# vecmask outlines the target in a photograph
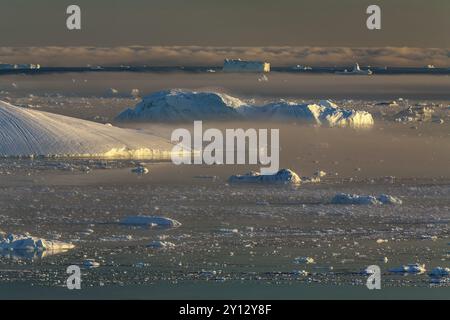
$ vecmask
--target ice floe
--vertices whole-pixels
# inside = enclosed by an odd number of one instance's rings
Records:
[[[402,200],[396,197],[391,196],[383,194],[377,197],[370,195],[362,195],[350,194],[340,193],[335,195],[331,201],[332,204],[337,204],[360,205],[370,205],[393,204],[402,204]]]
[[[373,117],[369,112],[339,108],[336,104],[328,100],[324,100],[317,103],[300,103],[282,100],[261,105],[258,105],[254,102],[245,102],[239,99],[222,93],[212,92],[201,92],[177,89],[157,92],[146,97],[132,109],[126,109],[115,118],[119,121],[149,121],[162,122],[185,121],[213,119],[217,120],[238,119],[247,120],[295,120],[340,127],[346,126],[355,127],[365,127],[372,126],[374,122]]]
[[[16,250],[33,251],[64,251],[75,248],[73,244],[55,240],[48,240],[41,238],[35,237],[28,235],[22,235],[10,234],[5,237],[0,238],[0,250],[8,250],[12,251]]]
[[[60,115],[18,107],[5,102],[0,101],[0,156],[6,157],[29,156],[93,157],[100,156],[104,157],[151,158],[169,158],[173,145],[168,140],[136,130],[124,129],[116,127]]]
[[[272,175],[262,175],[256,172],[251,172],[244,175],[234,175],[229,178],[229,183],[251,183],[274,184],[292,184],[296,185],[301,183],[300,177],[293,171],[289,169],[280,169],[278,172]]]
[[[120,224],[134,226],[145,226],[162,227],[166,228],[177,227],[181,226],[181,223],[175,220],[169,218],[157,216],[131,216],[125,218],[120,221]]]

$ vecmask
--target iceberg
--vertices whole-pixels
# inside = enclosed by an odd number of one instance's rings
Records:
[[[120,221],[120,224],[134,226],[150,226],[161,227],[166,228],[177,227],[181,226],[181,223],[175,220],[169,218],[156,216],[131,216],[125,218]]]
[[[238,108],[244,105],[242,101],[236,98],[224,94],[212,92],[200,92],[176,89],[160,91],[146,97],[133,109],[128,109],[119,114],[115,120],[122,121],[136,120],[141,121],[160,121],[164,122],[177,121],[187,121],[213,119],[234,119],[239,118]]]
[[[52,157],[56,156],[65,157],[76,157],[151,158],[169,158],[173,145],[170,141],[157,136],[136,130],[124,129],[112,126],[55,114],[18,107],[5,102],[0,101],[0,157],[37,156]]]
[[[294,102],[284,101],[269,104],[259,107],[255,107],[246,110],[247,114],[251,117],[259,119],[282,120],[297,120],[315,123],[320,125],[324,124],[333,127],[368,127],[373,125],[374,121],[372,116],[369,112],[353,110],[342,109],[332,102],[328,100],[323,100],[316,104],[306,104],[308,103],[299,104]]]
[[[280,169],[278,172],[272,175],[262,175],[256,172],[251,172],[244,175],[234,175],[229,178],[229,183],[251,183],[274,184],[291,184],[296,185],[301,183],[301,179],[296,173],[289,169]]]
[[[343,109],[327,99],[313,104],[291,102],[283,100],[261,105],[243,101],[239,99],[225,94],[213,92],[201,92],[177,89],[157,92],[144,98],[141,102],[136,105],[134,109],[129,108],[120,113],[116,118],[117,121],[142,121],[169,122],[203,120],[262,120],[283,121],[296,120],[334,127],[371,127],[374,123],[372,115],[365,111]]]
[[[402,204],[402,200],[396,197],[391,196],[383,194],[377,197],[370,195],[362,195],[350,194],[340,193],[335,195],[331,201],[332,204],[360,205],[371,205],[394,204]]]
[[[27,235],[20,235],[10,234],[5,237],[0,238],[0,250],[7,250],[12,251],[19,250],[36,252],[49,251],[65,251],[76,247],[72,244],[59,241],[55,240],[48,240],[41,238],[31,236]]]

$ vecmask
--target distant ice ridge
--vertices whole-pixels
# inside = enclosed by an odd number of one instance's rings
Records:
[[[351,194],[339,193],[331,199],[331,203],[335,204],[368,205],[392,204],[402,204],[402,200],[396,197],[391,196],[383,194],[377,197],[369,195],[361,195]]]
[[[47,251],[45,250],[54,251],[63,251],[71,249],[76,247],[72,244],[54,240],[47,240],[40,238],[27,235],[20,235],[10,234],[5,237],[0,238],[0,250],[8,250],[12,251],[14,250],[37,251]]]
[[[278,172],[272,175],[262,175],[256,172],[251,172],[244,175],[234,175],[229,178],[229,183],[251,183],[274,184],[291,184],[296,185],[301,183],[301,179],[296,173],[289,169],[280,169]]]
[[[282,100],[259,106],[253,103],[243,101],[225,94],[214,92],[200,92],[177,89],[157,92],[144,98],[134,109],[127,109],[118,115],[116,121],[144,121],[167,122],[202,120],[229,120],[233,119],[248,120],[275,120],[280,121],[292,119],[331,126],[367,127],[372,126],[374,122],[371,114],[365,111],[349,110],[340,108],[330,101],[326,100],[311,104],[291,102]]]
[[[5,157],[15,156],[78,157],[142,158],[169,158],[173,146],[168,140],[149,134],[135,130],[130,130],[50,113],[17,107],[5,102],[0,101],[0,156]]]

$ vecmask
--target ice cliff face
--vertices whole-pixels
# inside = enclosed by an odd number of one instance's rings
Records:
[[[11,156],[87,156],[122,157],[130,158],[137,157],[164,157],[165,153],[170,153],[173,146],[168,140],[149,134],[134,130],[123,129],[116,127],[64,116],[14,106],[5,102],[0,102],[0,156],[6,157]]]
[[[116,119],[120,121],[147,121],[164,122],[206,120],[228,120],[232,119],[251,120],[269,120],[282,121],[293,120],[314,123],[321,125],[336,126],[365,127],[372,126],[374,122],[371,114],[364,111],[342,109],[330,101],[325,100],[315,104],[301,104],[282,100],[278,102],[271,103],[260,106],[250,103],[246,103],[236,98],[224,94],[212,92],[200,92],[175,89],[155,93],[145,98],[133,109],[128,109],[119,114]]]

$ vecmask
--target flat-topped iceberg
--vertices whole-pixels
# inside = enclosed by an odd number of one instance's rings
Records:
[[[65,251],[76,247],[72,244],[59,241],[55,240],[48,240],[41,238],[31,236],[27,235],[20,235],[10,234],[5,237],[0,238],[0,250],[8,250],[12,251],[16,250],[33,251]]]
[[[361,195],[351,194],[339,193],[332,198],[331,203],[334,204],[358,205],[371,205],[394,204],[402,204],[402,200],[396,197],[391,196],[383,194],[377,197],[370,195]]]
[[[352,110],[340,108],[330,100],[323,100],[317,103],[299,103],[282,100],[261,105],[251,102],[245,102],[239,99],[222,93],[212,92],[201,92],[177,89],[157,92],[146,97],[132,109],[126,109],[115,118],[119,121],[143,121],[168,122],[202,120],[261,120],[282,121],[291,120],[302,121],[335,127],[368,127],[373,125],[374,121],[372,115],[365,111]]]
[[[156,216],[132,216],[124,218],[120,221],[120,224],[134,226],[149,226],[169,228],[173,227],[177,227],[181,226],[181,223],[173,219],[164,217]]]
[[[0,101],[0,156],[6,157],[25,156],[37,156],[86,157],[149,158],[169,158],[173,145],[170,141],[151,134],[147,134],[137,130],[124,129],[112,126],[55,114],[18,107],[5,102]]]
[[[229,178],[229,183],[251,183],[274,184],[292,184],[296,185],[301,183],[301,179],[296,173],[289,169],[280,169],[278,172],[272,175],[263,175],[259,173],[255,172],[251,172],[243,175],[234,175]]]

